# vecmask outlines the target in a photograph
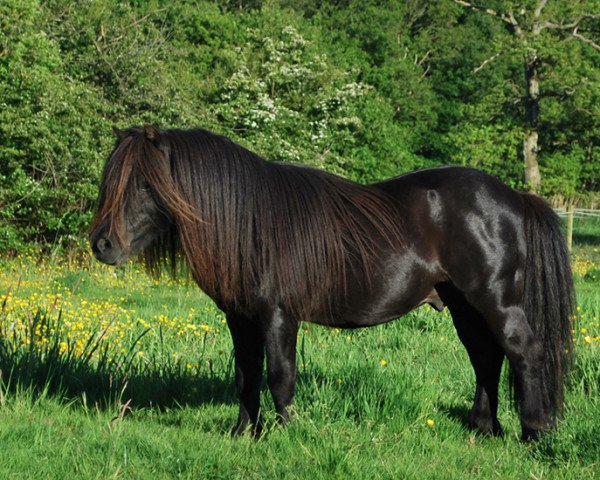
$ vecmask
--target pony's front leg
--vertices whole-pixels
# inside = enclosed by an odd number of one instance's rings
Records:
[[[236,385],[240,403],[238,421],[233,433],[237,435],[244,433],[249,427],[254,435],[259,435],[261,430],[260,413],[260,391],[264,361],[264,338],[260,326],[251,318],[230,313],[227,317],[227,323],[231,333],[234,347],[235,363],[235,373]]]
[[[283,424],[289,419],[289,408],[295,395],[296,375],[296,346],[299,323],[285,315],[281,308],[275,307],[263,315],[267,361],[267,373],[268,385],[273,398],[279,422]]]

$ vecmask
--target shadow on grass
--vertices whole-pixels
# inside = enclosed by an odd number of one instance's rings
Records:
[[[596,246],[600,245],[600,234],[595,234],[573,233],[573,243],[577,245],[586,246]]]
[[[439,406],[440,411],[444,413],[451,419],[456,421],[460,423],[462,427],[466,430],[470,430],[469,423],[469,415],[470,411],[468,407],[460,406],[443,404]]]
[[[138,365],[130,367],[127,374],[121,372],[113,363],[96,365],[78,358],[70,358],[50,348],[41,355],[34,352],[12,352],[10,344],[0,340],[0,388],[3,393],[31,392],[35,396],[48,397],[83,408],[91,407],[106,411],[119,411],[143,408],[154,408],[160,411],[205,405],[238,405],[232,367],[216,372],[190,372],[182,365],[173,362],[162,364],[151,362],[143,368]],[[338,384],[337,379],[318,370],[307,373],[299,373],[297,385],[298,391],[297,399],[308,405],[321,405],[314,414],[337,420],[348,419],[360,423],[367,419],[387,423],[393,416],[403,424],[410,423],[418,415],[419,407],[414,390],[403,381],[389,382],[382,376],[374,376],[371,368],[354,367],[345,373],[343,385]],[[275,408],[267,392],[263,406],[267,417]],[[262,391],[269,392],[263,377]]]
[[[596,246],[600,246],[600,219],[596,218],[576,218],[574,223],[573,238],[573,242],[575,245]]]
[[[172,362],[160,363],[152,361],[143,366],[130,364],[125,368],[117,363],[103,363],[96,365],[84,359],[58,353],[59,349],[51,347],[41,353],[36,353],[32,348],[28,351],[15,351],[8,341],[0,339],[0,383],[3,393],[29,390],[36,394],[43,394],[68,402],[78,401],[102,409],[112,408],[117,404],[125,404],[129,407],[153,407],[162,409],[180,406],[196,406],[209,403],[235,404],[237,401],[231,369],[220,374],[212,372],[189,372],[184,364]]]

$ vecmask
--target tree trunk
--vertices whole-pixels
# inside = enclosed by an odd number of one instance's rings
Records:
[[[536,53],[532,52],[526,62],[525,67],[526,95],[525,106],[526,130],[523,145],[523,151],[525,175],[525,180],[532,192],[539,192],[541,183],[541,177],[538,162],[538,129],[539,107],[539,85],[537,68],[539,63]]]

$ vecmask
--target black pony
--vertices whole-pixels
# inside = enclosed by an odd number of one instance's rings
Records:
[[[268,383],[280,421],[285,422],[295,392],[297,331],[301,320],[344,328],[366,327],[390,321],[427,302],[439,310],[448,306],[459,336],[467,350],[476,374],[475,402],[468,418],[472,427],[481,433],[499,435],[503,432],[497,418],[499,376],[504,357],[509,359],[524,439],[533,439],[554,426],[563,406],[563,383],[571,358],[571,317],[574,299],[570,260],[556,215],[542,198],[513,190],[491,176],[469,168],[447,167],[418,171],[370,185],[360,185],[320,170],[292,164],[268,162],[225,138],[203,130],[159,130],[149,127],[117,131],[118,141],[106,165],[100,189],[99,208],[89,240],[98,260],[115,265],[141,252],[152,270],[174,264],[183,255],[197,283],[224,311],[233,340],[240,409],[236,432],[260,430],[259,397],[265,354]]]

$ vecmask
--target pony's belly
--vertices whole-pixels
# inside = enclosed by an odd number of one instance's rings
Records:
[[[396,319],[425,304],[429,304],[434,308],[439,311],[443,310],[444,304],[434,287],[426,287],[428,288],[401,292],[395,297],[383,302],[379,299],[360,306],[349,305],[338,310],[340,311],[332,312],[331,318],[320,321],[317,319],[312,323],[316,323],[337,328],[361,328],[386,323]]]
[[[360,287],[356,285],[351,285],[347,296],[348,302],[332,313],[331,321],[326,323],[341,328],[354,328],[365,327],[385,323],[398,318],[424,304],[429,304],[439,311],[443,309],[444,305],[435,289],[435,285],[446,280],[447,274],[435,259],[429,258],[413,249],[407,249],[402,252],[391,255],[388,260],[386,269],[382,272],[378,282],[369,288]]]

